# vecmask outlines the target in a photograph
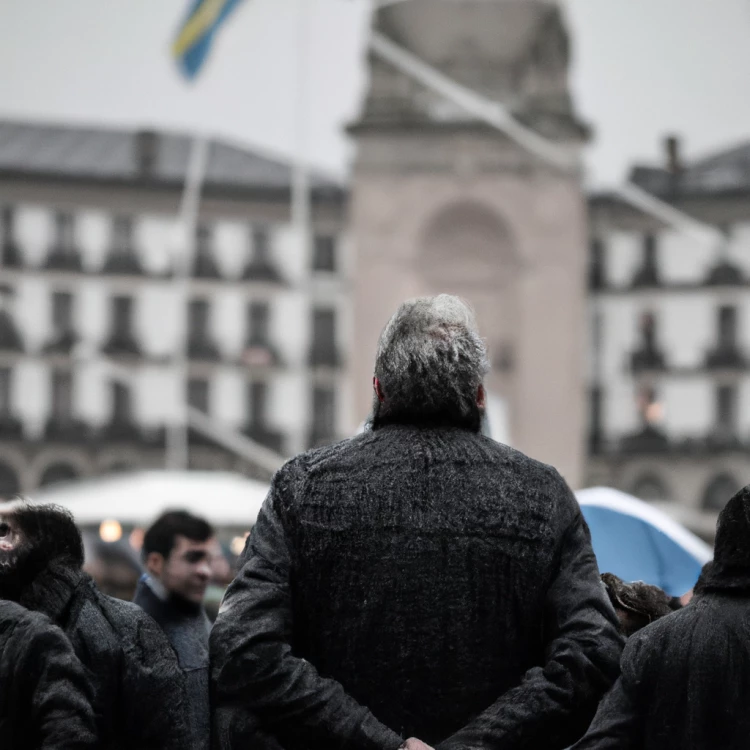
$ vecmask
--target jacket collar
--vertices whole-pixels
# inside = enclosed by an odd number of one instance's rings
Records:
[[[86,584],[88,580],[88,576],[80,570],[53,561],[33,579],[31,583],[22,592],[19,603],[28,609],[40,612],[46,615],[55,622],[59,622],[79,587]]]

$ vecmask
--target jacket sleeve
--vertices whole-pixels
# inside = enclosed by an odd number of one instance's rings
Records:
[[[43,750],[87,750],[99,747],[96,733],[94,712],[91,705],[93,690],[85,675],[85,671],[64,634],[52,624],[40,627],[35,623],[30,623],[29,628],[33,633],[28,649],[28,658],[17,662],[18,679],[23,691],[28,694],[30,707],[28,732],[32,732],[36,735],[39,747]]]
[[[456,750],[460,748],[494,748],[505,750],[536,747],[565,748],[583,735],[595,713],[599,701],[617,677],[623,641],[619,631],[616,615],[605,593],[592,549],[588,528],[575,500],[566,486],[568,497],[567,507],[573,515],[561,544],[557,573],[547,593],[545,621],[545,664],[528,670],[518,686],[508,691],[474,720],[438,746],[440,750]]]
[[[211,635],[211,652],[214,725],[216,731],[216,718],[234,710],[246,714],[239,722],[260,720],[265,731],[283,731],[291,727],[311,740],[310,744],[327,744],[334,748],[355,748],[363,750],[396,750],[403,741],[397,734],[379,722],[369,710],[356,702],[337,681],[321,676],[312,664],[294,655],[291,644],[292,622],[291,563],[290,544],[277,508],[285,491],[290,491],[289,485],[282,482],[277,474],[247,544],[240,573],[227,591]]]
[[[639,709],[636,697],[643,651],[641,638],[636,635],[629,640],[622,657],[622,673],[613,687],[600,704],[590,728],[585,737],[572,750],[634,750],[643,746],[644,722],[644,715]]]

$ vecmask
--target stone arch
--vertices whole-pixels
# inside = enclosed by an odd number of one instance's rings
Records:
[[[48,465],[43,471],[39,479],[39,486],[47,486],[63,482],[72,481],[78,479],[80,475],[78,468],[71,463],[63,461],[59,461]]]
[[[665,481],[656,472],[647,472],[637,477],[632,486],[631,493],[636,497],[646,502],[657,501],[666,501],[671,500],[671,493]]]
[[[21,493],[21,483],[17,472],[12,466],[4,461],[0,460],[0,502],[11,499]]]
[[[707,484],[704,491],[702,499],[702,506],[704,510],[716,512],[720,512],[724,507],[730,498],[743,487],[730,472],[720,472],[712,477]]]
[[[459,200],[440,206],[426,223],[419,242],[416,258],[418,274],[423,280],[425,294],[447,293],[456,294],[470,302],[475,309],[481,335],[486,339],[493,370],[489,385],[510,402],[508,387],[517,357],[520,327],[519,284],[523,270],[523,262],[509,224],[492,208],[476,200]]]

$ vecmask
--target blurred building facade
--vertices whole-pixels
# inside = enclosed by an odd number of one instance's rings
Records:
[[[380,59],[371,55],[369,88],[359,120],[350,127],[358,148],[351,181],[351,233],[357,256],[354,296],[356,333],[352,357],[357,411],[366,411],[371,400],[370,376],[378,334],[402,299],[448,291],[471,301],[493,358],[488,388],[506,403],[511,444],[559,468],[573,486],[581,481],[585,454],[583,369],[586,244],[585,198],[579,173],[566,173],[539,160],[497,131],[471,117]],[[455,3],[414,0],[381,8],[374,16],[375,29],[450,78],[507,106],[519,120],[567,150],[575,163],[589,134],[576,112],[568,88],[569,40],[558,5],[543,0],[509,4],[470,0]]]
[[[732,494],[750,481],[750,207],[750,142],[694,163],[683,163],[677,138],[668,138],[663,167],[634,167],[630,178],[646,190],[695,217],[722,230],[726,240],[714,248],[669,230],[605,193],[590,197],[590,430],[587,482],[615,486],[644,499],[677,503],[684,521],[705,535],[712,534],[716,515]]]
[[[344,191],[333,181],[314,175],[312,235],[304,244],[289,222],[291,169],[283,162],[221,142],[211,141],[186,306],[180,304],[173,285],[175,223],[190,151],[190,139],[169,133],[133,132],[6,122],[0,124],[0,496],[29,491],[40,485],[122,469],[165,466],[165,431],[182,399],[284,456],[340,436],[349,418],[344,411],[346,384],[342,368],[350,324],[344,222]],[[190,466],[197,468],[235,468],[253,473],[253,468],[198,434],[190,432]],[[180,379],[173,363],[180,346],[188,349],[188,379]],[[128,371],[133,382],[114,382],[106,367],[111,362]]]

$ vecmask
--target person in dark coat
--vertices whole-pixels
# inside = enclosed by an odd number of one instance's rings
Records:
[[[651,623],[683,607],[678,597],[671,597],[659,587],[640,581],[628,583],[611,573],[604,573],[601,577],[610,600],[620,621],[621,629],[627,638]]]
[[[93,703],[101,745],[104,750],[181,750],[189,747],[184,679],[171,646],[158,625],[136,605],[103,595],[81,568],[84,560],[82,537],[69,512],[57,506],[14,503],[0,509],[0,534],[9,550],[0,571],[0,598],[15,601],[30,610],[43,613],[64,631],[94,687]]]
[[[93,750],[99,747],[91,701],[94,693],[82,666],[63,632],[42,615],[27,610],[14,602],[0,601],[0,747],[15,750]]]
[[[734,496],[719,516],[714,561],[705,567],[690,604],[648,626],[630,638],[623,654],[621,676],[601,705],[586,737],[575,746],[575,750],[687,750],[746,750],[750,741],[750,713],[747,709],[747,697],[750,693],[750,522],[750,489],[749,485]]]
[[[480,434],[487,356],[470,310],[459,298],[444,295],[403,303],[381,335],[375,368],[372,428],[351,439],[298,456],[278,471],[243,553],[240,572],[227,592],[211,636],[214,747],[298,750],[337,748],[395,750],[408,738],[406,747],[470,748],[564,748],[584,733],[601,698],[616,678],[623,640],[599,576],[587,526],[573,494],[556,470]]]
[[[211,624],[202,603],[211,574],[210,563],[214,545],[214,531],[207,522],[184,511],[172,511],[164,514],[152,524],[144,536],[143,553],[148,572],[141,578],[133,601],[152,617],[164,631],[176,653],[181,667],[186,677],[192,740],[190,750],[200,750],[209,746],[210,727],[209,708],[209,636]]]

